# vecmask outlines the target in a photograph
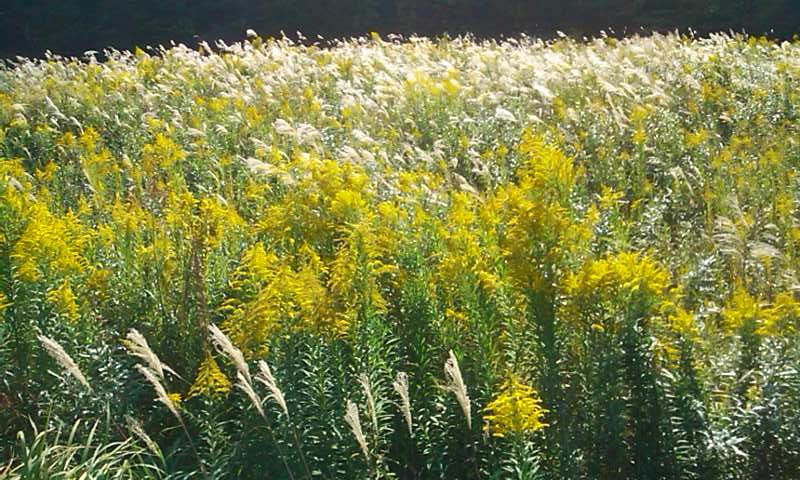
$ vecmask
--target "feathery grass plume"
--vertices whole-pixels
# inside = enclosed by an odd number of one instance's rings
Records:
[[[237,377],[238,381],[236,385],[248,396],[254,406],[262,417],[266,419],[261,400],[253,388],[251,375],[243,354],[219,328],[215,324],[210,324],[209,329],[211,336],[213,342],[221,353],[226,356],[233,362],[237,372]]]
[[[445,364],[444,370],[450,381],[446,388],[454,393],[459,403],[466,418],[468,427],[471,431],[471,410],[470,399],[456,358],[454,352],[450,350],[448,359]]]
[[[266,419],[261,400],[253,388],[251,383],[244,376],[241,371],[237,371],[237,375],[238,381],[236,385],[246,394],[262,418]]]
[[[157,400],[164,404],[177,419],[182,423],[182,418],[177,407],[158,378],[157,374],[150,369],[138,363],[136,367],[153,387],[157,395]]]
[[[261,360],[258,364],[260,372],[256,376],[256,380],[264,384],[268,389],[270,393],[270,397],[279,405],[286,416],[289,417],[288,408],[283,394],[277,384],[277,382],[269,366],[265,361]]]
[[[406,372],[398,372],[394,381],[393,384],[394,389],[401,398],[402,411],[409,430],[409,434],[413,434],[412,427],[412,420],[409,391],[408,376]]]
[[[161,382],[165,381],[164,371],[166,371],[174,375],[179,378],[181,378],[175,371],[168,366],[162,363],[157,355],[153,352],[144,336],[135,329],[131,329],[126,336],[127,341],[125,344],[131,354],[139,358],[144,361],[149,369],[156,374]]]
[[[157,400],[164,404],[178,421],[184,432],[194,455],[197,460],[199,468],[204,478],[210,479],[190,434],[181,416],[177,406],[160,381],[157,374],[149,368],[137,363],[136,367],[153,387],[156,392]]]
[[[356,404],[350,400],[348,400],[346,413],[344,417],[351,429],[368,463],[369,461],[369,451],[362,428],[360,420],[358,408]]]
[[[38,339],[41,343],[49,355],[67,371],[71,375],[76,379],[90,391],[92,391],[92,388],[84,375],[74,361],[58,343],[44,335],[38,335]]]
[[[275,378],[269,366],[264,360],[258,361],[259,372],[256,376],[256,380],[261,382],[268,388],[270,397],[279,404],[287,419],[290,419],[288,408],[284,395],[278,386]],[[298,433],[296,426],[293,426],[293,434],[296,448],[305,470],[307,478],[310,480],[313,476],[310,469],[303,451],[303,446]],[[287,471],[291,471],[287,465]]]
[[[362,387],[365,393],[367,399],[367,403],[370,417],[372,421],[375,432],[378,428],[378,423],[376,413],[376,408],[374,398],[372,393],[371,384],[369,378],[367,374],[363,373],[359,375],[358,380]]]
[[[248,366],[242,353],[220,329],[215,324],[210,324],[208,328],[213,342],[221,353],[228,357],[233,363],[238,372],[243,376],[252,390],[252,380]]]
[[[148,435],[139,421],[135,418],[129,415],[125,415],[125,419],[129,430],[144,443],[151,452],[160,458],[162,455],[162,451],[156,442]]]

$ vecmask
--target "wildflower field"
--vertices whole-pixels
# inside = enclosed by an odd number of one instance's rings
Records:
[[[577,41],[387,38],[375,35],[320,47],[255,37],[242,44],[110,53],[106,60],[20,60],[0,68],[0,479],[704,479],[800,479],[800,204],[800,43],[720,35],[699,39],[675,35]]]

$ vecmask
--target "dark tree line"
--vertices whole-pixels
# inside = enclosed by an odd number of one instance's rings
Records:
[[[162,44],[172,40],[188,43],[221,38],[231,41],[241,39],[246,29],[253,28],[264,36],[278,36],[282,30],[291,36],[298,30],[313,39],[319,34],[326,38],[359,35],[372,31],[422,34],[426,35],[472,33],[478,36],[514,35],[521,32],[548,37],[558,29],[574,35],[593,35],[612,28],[618,35],[638,31],[685,29],[691,28],[701,33],[730,29],[787,38],[800,31],[800,0],[2,0],[0,4],[0,56],[40,56],[47,50],[66,55],[78,55],[88,49],[101,50],[109,45],[118,48]]]

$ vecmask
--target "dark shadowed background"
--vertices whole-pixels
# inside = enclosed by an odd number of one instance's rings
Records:
[[[46,50],[65,55],[79,55],[88,50],[100,50],[109,46],[122,49],[166,43],[171,40],[192,44],[200,40],[241,40],[249,27],[263,36],[279,36],[282,30],[292,37],[299,30],[310,39],[360,35],[371,31],[429,35],[471,33],[480,36],[514,35],[522,32],[547,37],[559,30],[575,35],[595,35],[602,30],[613,30],[618,34],[691,28],[700,33],[724,30],[745,31],[749,34],[788,38],[800,30],[800,0],[0,0],[0,56],[42,56]]]

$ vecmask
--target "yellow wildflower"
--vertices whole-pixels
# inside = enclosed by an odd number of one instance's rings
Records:
[[[40,279],[45,271],[55,275],[63,275],[83,271],[87,263],[81,253],[89,237],[72,212],[62,216],[56,216],[49,212],[46,206],[38,203],[33,205],[29,211],[28,223],[20,238],[13,247],[11,256],[16,266],[16,274],[19,278],[29,281]]]
[[[686,142],[687,146],[691,147],[695,147],[699,146],[705,142],[710,138],[710,134],[705,128],[701,128],[697,130],[686,134]]]
[[[39,169],[37,169],[35,173],[37,180],[42,181],[50,181],[58,170],[58,166],[54,161],[49,161]]]
[[[740,332],[744,329],[751,329],[757,335],[779,335],[793,332],[796,328],[800,314],[800,304],[791,293],[781,293],[775,296],[774,301],[770,304],[765,303],[750,294],[740,286],[733,295],[729,303],[722,311],[723,326],[727,332]]]
[[[601,193],[599,200],[599,205],[602,210],[606,211],[616,207],[616,206],[624,197],[624,193],[615,191],[613,188],[603,185]]]
[[[78,304],[69,282],[65,279],[59,287],[50,290],[47,294],[47,300],[53,305],[57,312],[73,322],[77,321],[80,317]]]
[[[642,314],[656,314],[667,309],[675,294],[669,288],[669,274],[659,263],[647,256],[631,252],[624,252],[601,259],[588,262],[581,270],[568,276],[563,283],[563,290],[567,297],[562,312],[565,318],[570,318],[596,330],[613,332],[616,326],[614,319],[619,317],[608,313],[615,312],[629,304],[643,309]],[[599,311],[606,312],[598,316]]]
[[[641,146],[645,144],[647,140],[647,135],[644,129],[644,127],[640,127],[635,130],[631,138],[632,142],[637,146]]]
[[[12,303],[8,298],[3,292],[0,292],[0,312],[2,312],[5,308],[9,307]]]
[[[367,203],[359,192],[351,189],[345,189],[337,191],[331,204],[331,211],[340,218],[350,220],[358,219],[367,208]]]
[[[230,381],[221,370],[212,355],[207,352],[204,359],[201,363],[194,381],[187,394],[187,398],[199,395],[204,395],[214,397],[224,394],[230,391],[232,386]]]
[[[632,252],[625,252],[592,262],[584,267],[581,271],[567,279],[566,286],[567,293],[572,296],[581,296],[590,295],[597,292],[609,292],[655,294],[662,294],[667,288],[669,281],[669,274],[659,263],[647,256]]]
[[[151,173],[158,167],[167,170],[175,164],[185,159],[187,155],[185,151],[168,137],[163,134],[157,133],[152,143],[145,145],[143,149],[142,160],[143,167],[146,172]]]
[[[763,312],[761,306],[757,299],[751,295],[743,288],[739,287],[733,295],[729,303],[723,310],[722,314],[724,327],[730,332],[739,330],[749,324],[755,327],[763,318]]]
[[[244,224],[244,222],[235,210],[226,204],[218,197],[208,197],[200,200],[199,205],[200,220],[202,221],[208,246],[216,247],[221,244],[227,233]]]
[[[168,393],[167,397],[168,397],[172,404],[177,408],[181,408],[181,404],[183,400],[183,399],[180,393],[176,392],[171,392],[173,393]]]
[[[669,317],[669,323],[673,330],[686,338],[695,339],[699,337],[699,332],[695,320],[694,314],[682,308],[676,308],[674,312]]]
[[[534,432],[547,426],[542,420],[544,415],[547,411],[541,405],[541,399],[533,388],[521,382],[515,375],[511,374],[505,381],[500,392],[484,409],[485,430],[497,437],[502,437],[510,433],[517,433]]]
[[[556,146],[546,143],[539,137],[528,131],[523,134],[518,148],[519,152],[527,158],[527,162],[520,171],[521,184],[530,189],[536,189],[547,186],[561,192],[569,192],[573,187],[577,179],[583,173],[582,169],[574,167],[572,159],[568,157]]]
[[[559,270],[558,265],[577,251],[592,236],[587,224],[578,221],[570,201],[570,194],[583,171],[573,165],[573,161],[555,146],[547,144],[537,136],[527,132],[523,136],[519,149],[522,154],[528,157],[527,161],[519,171],[519,182],[500,189],[487,202],[488,208],[496,210],[505,224],[505,235],[500,239],[508,264],[510,278],[519,286],[536,290],[551,287]]]
[[[797,301],[792,293],[785,292],[776,295],[772,304],[769,308],[769,312],[759,333],[771,335],[778,335],[796,333],[800,318],[800,302]]]

